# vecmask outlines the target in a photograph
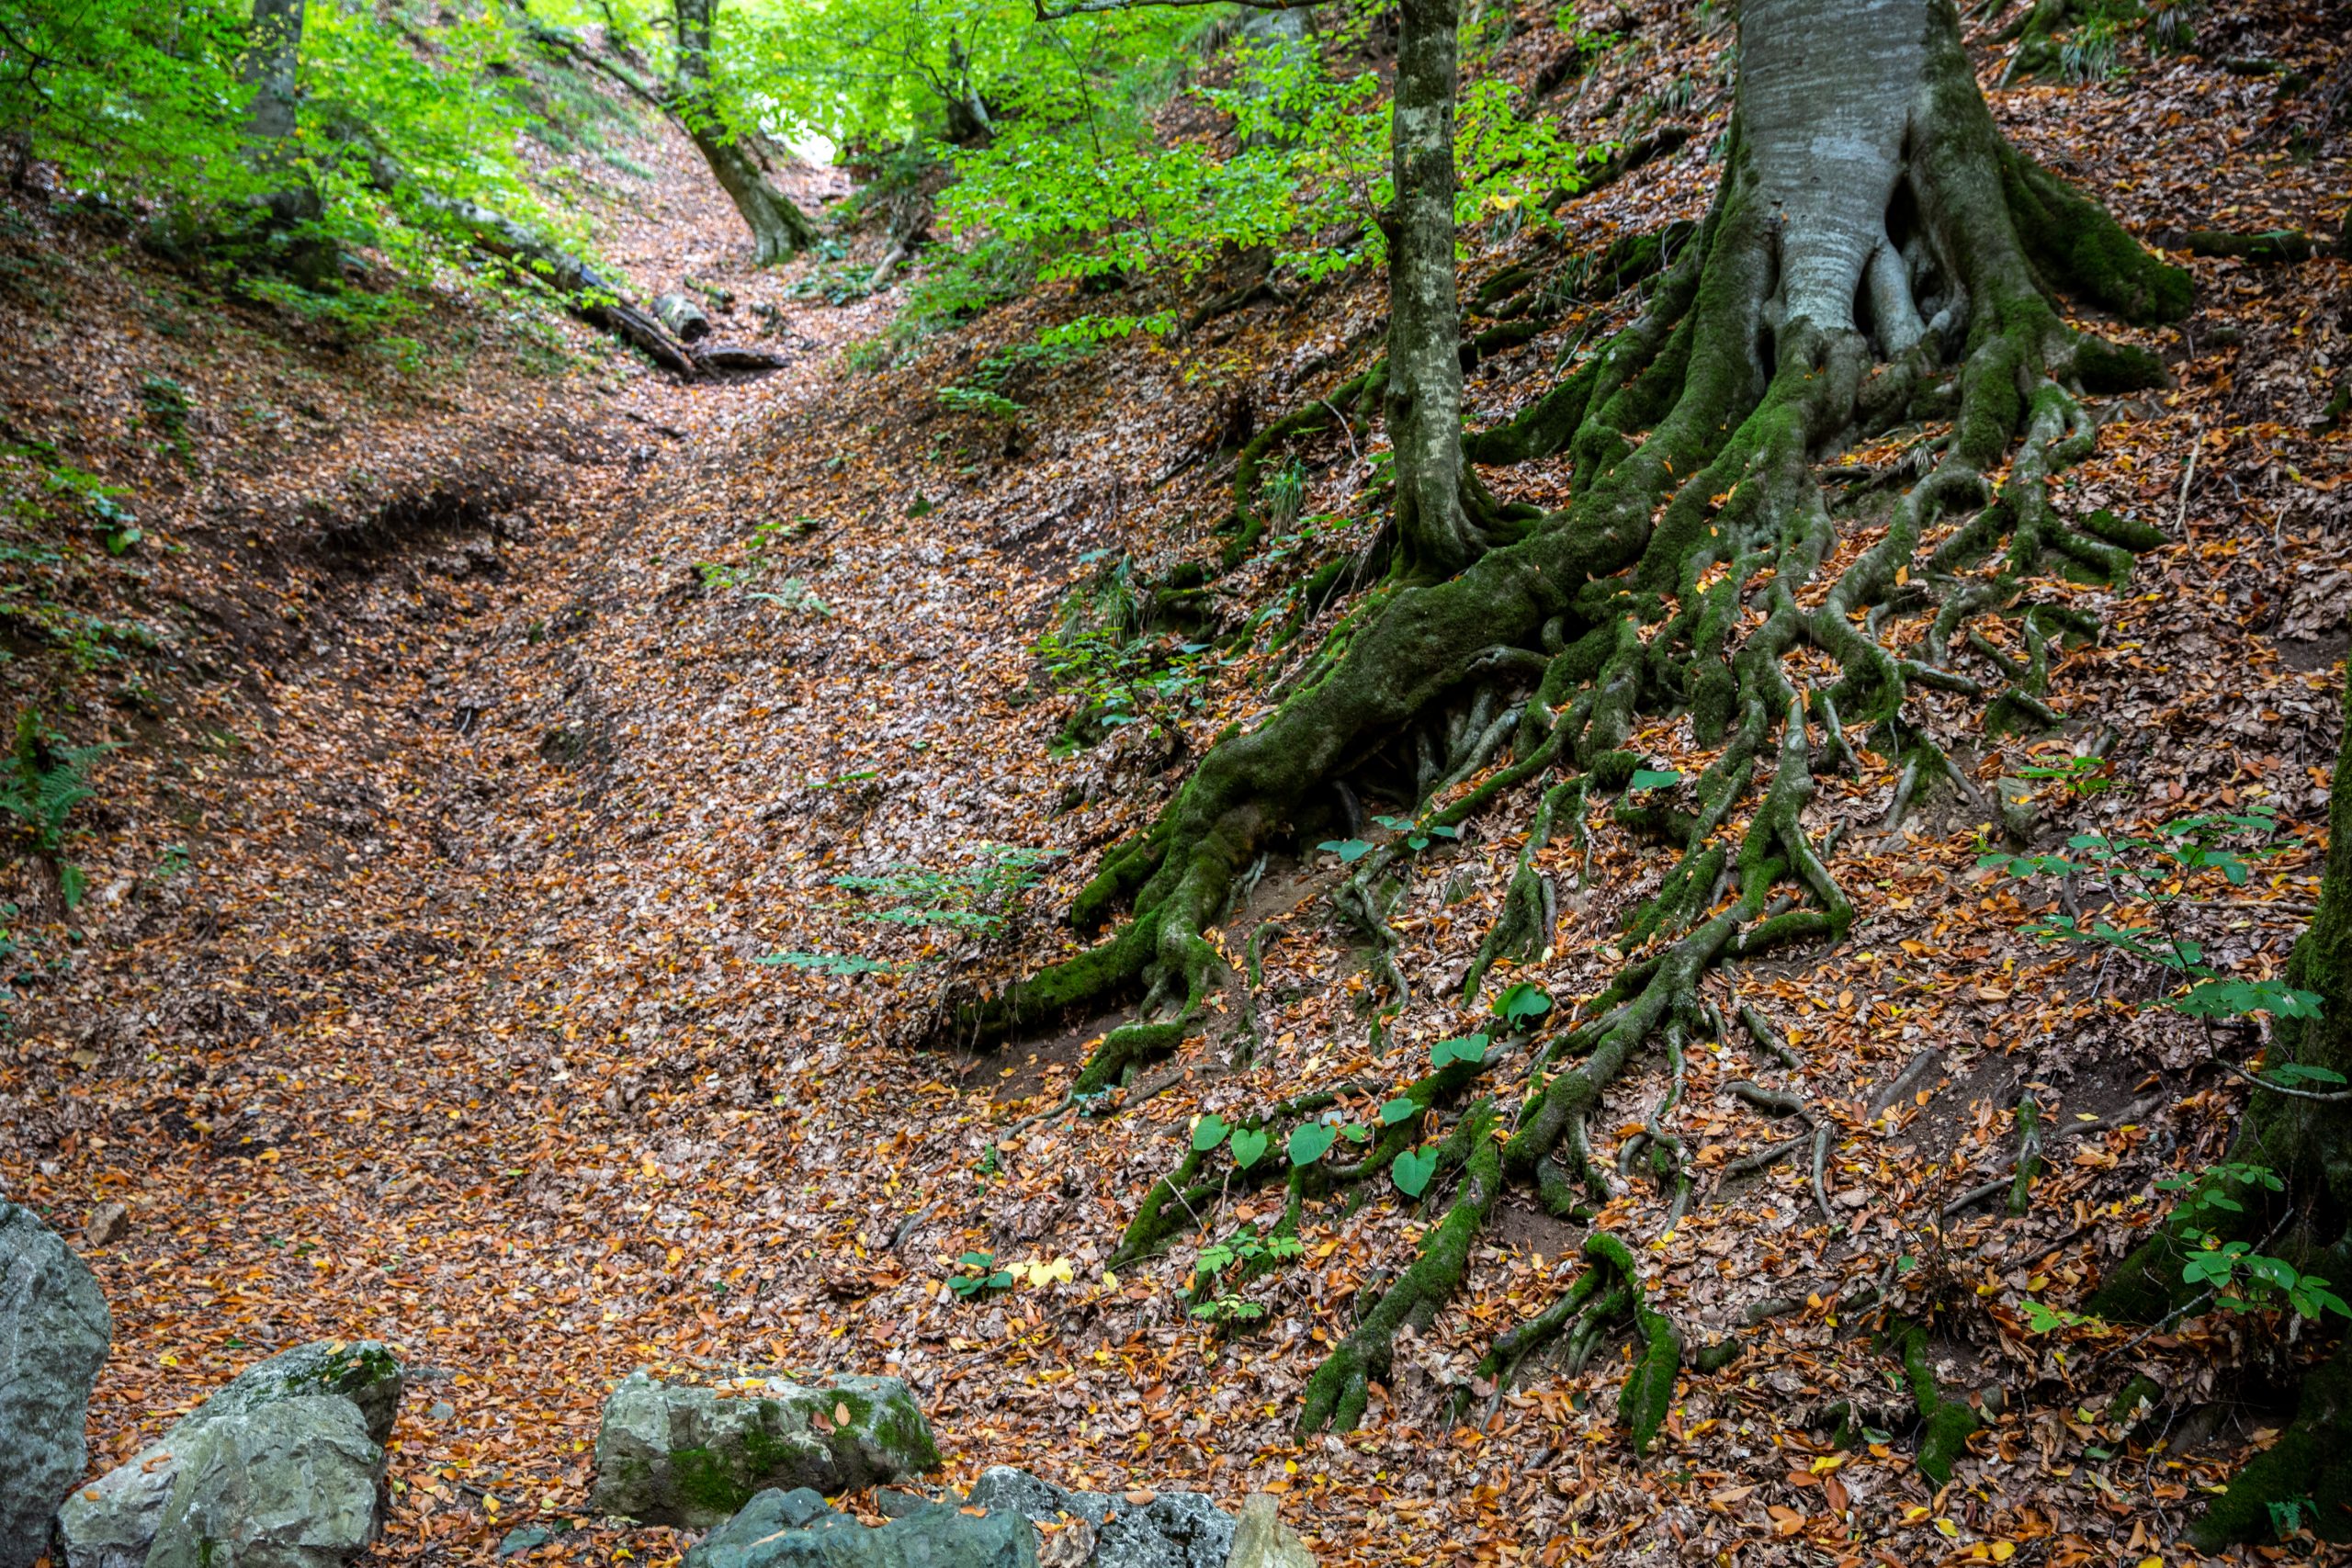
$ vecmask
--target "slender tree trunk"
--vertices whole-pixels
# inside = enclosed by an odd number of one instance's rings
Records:
[[[1394,455],[1396,525],[1409,574],[1432,579],[1450,578],[1471,561],[1476,546],[1463,502],[1462,378],[1458,345],[1460,321],[1455,260],[1454,120],[1457,86],[1458,0],[1402,0],[1402,30],[1393,107],[1391,163],[1396,197],[1386,223],[1390,314],[1386,421]]]
[[[265,203],[276,223],[288,226],[318,216],[317,195],[294,166],[299,61],[303,31],[304,0],[254,0],[243,79],[253,93],[247,118],[247,137],[255,171],[271,183]]]
[[[751,139],[729,127],[712,88],[709,59],[718,0],[674,0],[677,59],[674,112],[753,234],[757,265],[775,264],[814,243],[818,235],[810,220],[772,183]]]

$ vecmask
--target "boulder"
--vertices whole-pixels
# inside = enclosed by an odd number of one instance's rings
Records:
[[[1095,1568],[1226,1568],[1236,1523],[1203,1494],[1177,1492],[1159,1494],[1145,1506],[1120,1506],[1098,1529],[1091,1562]]]
[[[373,1341],[320,1341],[298,1347],[248,1368],[126,1463],[68,1496],[56,1517],[68,1568],[333,1568],[365,1551],[379,1529],[385,1443],[396,1416],[402,1386],[401,1366],[388,1348]]]
[[[1100,1527],[1113,1507],[1114,1498],[1101,1492],[1072,1492],[1014,1467],[998,1466],[987,1469],[968,1491],[966,1504],[992,1511],[1017,1512],[1034,1522],[1052,1523],[1065,1517],[1082,1518],[1091,1526]]]
[[[590,1506],[599,1512],[645,1522],[707,1529],[730,1518],[763,1490],[805,1488],[832,1494],[896,1481],[939,1466],[940,1458],[926,1421],[907,1385],[898,1379],[849,1376],[823,1385],[803,1385],[780,1379],[749,1380],[725,1390],[662,1382],[641,1370],[623,1381],[606,1401],[597,1440],[595,1483]]]
[[[385,1457],[351,1400],[329,1395],[297,1395],[200,1427],[175,1455],[175,1477],[144,1568],[340,1568],[371,1546],[379,1531],[379,1485]]]
[[[929,1506],[871,1529],[831,1509],[811,1491],[764,1490],[686,1553],[683,1568],[1038,1568],[1033,1528],[1013,1512],[981,1513],[944,1505]]]
[[[967,1506],[1018,1513],[1035,1523],[1049,1525],[1065,1520],[1082,1520],[1086,1529],[1051,1540],[1046,1548],[1058,1561],[1071,1541],[1084,1541],[1089,1550],[1073,1561],[1102,1568],[1226,1568],[1236,1524],[1204,1494],[1182,1492],[1160,1493],[1140,1506],[1116,1495],[1095,1492],[1073,1492],[1012,1467],[994,1467],[983,1472],[967,1494]]]
[[[1278,1520],[1276,1499],[1261,1492],[1247,1498],[1233,1534],[1231,1551],[1224,1568],[1316,1568],[1315,1560],[1300,1537]]]
[[[72,1250],[31,1213],[0,1198],[0,1568],[26,1568],[48,1551],[51,1516],[87,1464],[86,1408],[95,1377],[108,1350],[112,1329],[109,1311],[90,1270]]]

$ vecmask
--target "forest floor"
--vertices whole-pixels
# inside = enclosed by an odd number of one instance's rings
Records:
[[[940,387],[1088,306],[1041,288],[883,369],[840,352],[887,327],[899,293],[828,305],[819,262],[765,274],[675,138],[642,142],[660,179],[611,175],[606,253],[650,293],[689,276],[760,306],[791,369],[730,385],[679,386],[580,335],[557,340],[444,299],[409,350],[341,347],[225,303],[84,219],[19,209],[0,233],[0,330],[40,349],[0,367],[8,581],[0,589],[9,708],[101,753],[67,855],[89,892],[71,911],[32,857],[0,867],[15,906],[9,1032],[0,1044],[0,1180],[72,1234],[101,1205],[127,1205],[130,1228],[89,1255],[116,1314],[93,1410],[94,1466],[141,1444],[238,1368],[321,1337],[378,1337],[401,1348],[414,1380],[393,1440],[388,1561],[482,1560],[517,1522],[579,1522],[531,1560],[671,1562],[688,1538],[588,1519],[590,1450],[605,1393],[636,1366],[890,1371],[910,1382],[948,1456],[944,1482],[1013,1462],[1069,1485],[1283,1495],[1325,1563],[2176,1562],[2192,1512],[2280,1424],[2302,1347],[2266,1318],[2204,1317],[2149,1337],[2036,1326],[2076,1304],[2161,1208],[2155,1181],[2221,1157],[2243,1094],[2189,1021],[2137,1006],[2157,988],[2019,931],[2048,893],[1979,869],[1987,816],[1956,795],[1885,831],[1893,767],[1827,780],[1809,816],[1861,918],[1837,948],[1721,969],[1707,982],[1727,1012],[1745,1001],[1775,1021],[1796,1065],[1736,1034],[1692,1052],[1678,1118],[1701,1185],[1668,1229],[1667,1195],[1638,1175],[1604,1214],[1693,1348],[1737,1334],[1745,1353],[1714,1373],[1686,1369],[1657,1446],[1637,1461],[1614,1418],[1623,1348],[1498,1391],[1470,1371],[1574,1274],[1581,1232],[1513,1208],[1482,1236],[1460,1297],[1401,1346],[1360,1431],[1299,1442],[1298,1386],[1368,1295],[1408,1261],[1434,1210],[1310,1209],[1303,1256],[1246,1293],[1265,1309],[1236,1333],[1194,1318],[1181,1292],[1208,1229],[1118,1275],[1102,1261],[1196,1119],[1350,1080],[1411,1077],[1429,1043],[1476,1026],[1457,983],[1498,907],[1532,801],[1510,800],[1432,851],[1397,920],[1413,991],[1384,1054],[1367,1045],[1366,976],[1325,898],[1329,855],[1272,866],[1221,932],[1231,953],[1268,919],[1262,984],[1239,987],[1261,1047],[1237,1065],[1221,1032],[1192,1042],[1089,1114],[1051,1113],[1086,1046],[1115,1016],[987,1055],[917,1051],[943,987],[1073,949],[1057,919],[1095,852],[1148,821],[1211,736],[1260,712],[1292,648],[1200,660],[1170,637],[1145,721],[1057,747],[1078,699],[1055,690],[1034,649],[1074,590],[1105,590],[1119,564],[1203,556],[1230,503],[1222,437],[1358,369],[1380,311],[1376,281],[1343,284],[1307,309],[1261,303],[1171,344],[1118,344],[1013,385],[1012,426],[944,407]],[[1968,704],[1929,705],[1986,795],[2024,779],[2046,846],[2256,802],[2277,807],[2282,853],[2180,908],[2215,962],[2234,974],[2273,974],[2312,898],[2352,594],[2352,437],[2316,427],[2352,357],[2352,266],[2196,261],[2200,308],[2182,329],[2144,334],[2177,377],[2173,389],[2109,406],[2095,456],[2060,480],[2069,509],[2120,511],[2170,540],[2121,589],[2047,583],[2106,631],[2055,667],[2050,699],[2066,722],[2039,737],[1988,734]],[[2341,80],[2341,43],[2310,15],[2216,0],[2203,54],[2145,58],[2114,84],[1990,95],[2008,131],[2145,235],[2174,227],[2335,231],[2348,185],[2341,142],[2299,156],[2270,79],[2222,59],[2270,58],[2314,80]],[[1471,278],[1698,215],[1727,109],[1726,36],[1657,4],[1632,8],[1631,40],[1554,101],[1583,135],[1616,135],[1645,83],[1679,82],[1680,152],[1563,210],[1566,231],[1474,237]],[[1900,1368],[1839,1313],[1839,1291],[1904,1255],[1940,1307],[1931,1348],[1988,1427],[1943,1490],[1916,1469]],[[1617,921],[1668,863],[1598,812],[1583,855],[1562,835],[1563,926],[1541,957],[1496,977],[1589,997],[1613,969]],[[970,870],[989,845],[1053,851],[1007,931],[978,938],[861,919],[887,902],[835,884],[907,865]],[[1727,1179],[1724,1168],[1784,1130],[1723,1087],[1741,1077],[1798,1093],[1833,1132],[1817,1207],[1808,1159]],[[2052,1164],[2026,1213],[1954,1198],[2002,1174],[2022,1087],[2047,1107]],[[1481,419],[1548,385],[1554,357],[1628,301],[1581,311],[1472,381]],[[1344,547],[1301,528],[1218,585],[1233,626]],[[1344,514],[1369,455],[1328,434],[1302,447],[1307,517]],[[1594,1122],[1599,1153],[1640,1129],[1667,1087],[1663,1060],[1627,1076]],[[2136,1371],[2168,1393],[2160,1430],[2109,1422],[2109,1399]],[[976,1250],[1016,1284],[965,1300],[945,1284]],[[1700,767],[1686,725],[1634,741],[1663,768]],[[1495,67],[1516,78],[1566,45],[1532,28]],[[2105,789],[2028,771],[2098,750]],[[774,961],[855,954],[892,967],[851,976]],[[1872,1431],[1863,1447],[1832,1446],[1841,1401]],[[1498,476],[1528,500],[1565,470]]]

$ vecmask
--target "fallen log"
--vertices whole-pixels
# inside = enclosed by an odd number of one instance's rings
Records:
[[[688,351],[695,363],[707,373],[765,372],[785,368],[792,362],[786,357],[744,345],[726,344],[698,344]]]
[[[651,303],[652,313],[683,343],[691,344],[709,335],[712,329],[707,314],[684,293],[669,292],[656,297]]]
[[[553,288],[575,316],[635,345],[663,368],[691,379],[703,372],[659,319],[631,303],[621,288],[580,260],[512,220],[469,200],[444,196],[424,187],[386,157],[370,159],[370,175],[377,186],[441,218],[466,234],[474,245]]]

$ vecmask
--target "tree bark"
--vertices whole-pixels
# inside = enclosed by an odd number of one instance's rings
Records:
[[[334,246],[316,235],[299,232],[322,215],[318,193],[300,166],[297,139],[299,64],[303,31],[304,0],[254,0],[243,76],[252,94],[245,131],[253,166],[265,192],[259,202],[272,233],[291,238],[281,261],[300,281],[314,285],[333,275],[336,259]]]
[[[1460,316],[1455,261],[1454,119],[1457,87],[1458,0],[1402,0],[1402,28],[1392,117],[1394,203],[1387,220],[1389,309],[1386,423],[1394,457],[1396,523],[1408,573],[1434,580],[1453,576],[1475,558],[1476,540],[1463,500],[1462,374],[1459,353]]]
[[[709,60],[718,0],[673,0],[677,64],[672,108],[752,233],[757,265],[777,263],[816,242],[817,232],[810,220],[771,182],[752,136],[729,126],[712,86]]]

